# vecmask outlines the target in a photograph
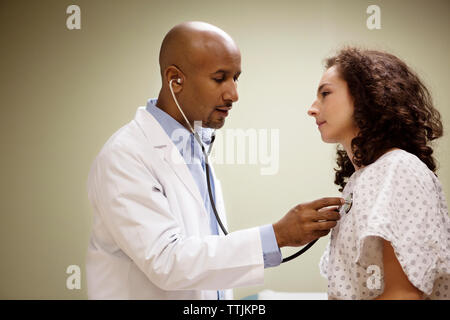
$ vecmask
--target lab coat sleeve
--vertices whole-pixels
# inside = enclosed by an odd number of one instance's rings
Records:
[[[117,245],[145,274],[151,282],[164,290],[208,290],[225,289],[242,286],[259,285],[263,282],[264,266],[259,229],[254,228],[233,232],[226,236],[187,236],[182,229],[180,222],[172,213],[167,199],[157,180],[136,153],[130,151],[128,146],[112,144],[100,153],[92,168],[88,183],[89,195],[90,199]]]

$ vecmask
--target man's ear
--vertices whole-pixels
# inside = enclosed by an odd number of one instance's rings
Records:
[[[184,76],[181,71],[177,67],[172,65],[165,69],[165,82],[166,80],[168,86],[170,86],[171,85],[174,92],[174,93],[178,93],[182,91],[183,87],[184,80]]]

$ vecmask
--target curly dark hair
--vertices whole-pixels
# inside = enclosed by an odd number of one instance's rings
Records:
[[[432,155],[433,150],[429,145],[430,141],[442,136],[443,130],[440,113],[434,108],[430,92],[415,73],[402,61],[394,55],[384,52],[354,48],[343,48],[337,55],[327,59],[325,63],[326,70],[335,65],[340,75],[346,82],[354,102],[354,121],[359,130],[358,135],[351,141],[351,147],[354,155],[352,161],[358,166],[366,166],[372,163],[391,148],[400,148],[415,155],[428,166],[431,171],[436,172],[436,163]],[[339,191],[343,190],[349,178],[355,170],[346,152],[338,144],[337,151],[337,165],[334,183],[340,187]]]

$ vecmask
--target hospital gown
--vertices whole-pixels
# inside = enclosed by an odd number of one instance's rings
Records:
[[[373,163],[355,172],[349,179],[343,191],[343,198],[348,199],[352,196],[352,206],[346,214],[343,206],[340,211],[341,217],[336,227],[332,230],[330,240],[320,262],[320,273],[328,279],[328,299],[374,299],[384,292],[383,269],[383,239],[389,241],[394,249],[397,258],[410,282],[424,293],[424,299],[443,299],[450,300],[450,220],[442,187],[436,176],[414,155],[402,150],[396,149],[385,154]]]

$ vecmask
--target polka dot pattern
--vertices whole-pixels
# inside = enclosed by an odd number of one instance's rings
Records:
[[[375,162],[355,172],[349,179],[342,196],[346,199],[352,198],[352,207],[347,213],[341,208],[341,219],[331,233],[330,240],[320,262],[320,273],[328,279],[328,299],[374,299],[384,292],[383,261],[383,239],[389,241],[394,249],[397,258],[410,282],[424,293],[424,299],[450,299],[450,223],[448,209],[440,182],[434,174],[414,155],[402,150],[394,150],[385,154]]]

